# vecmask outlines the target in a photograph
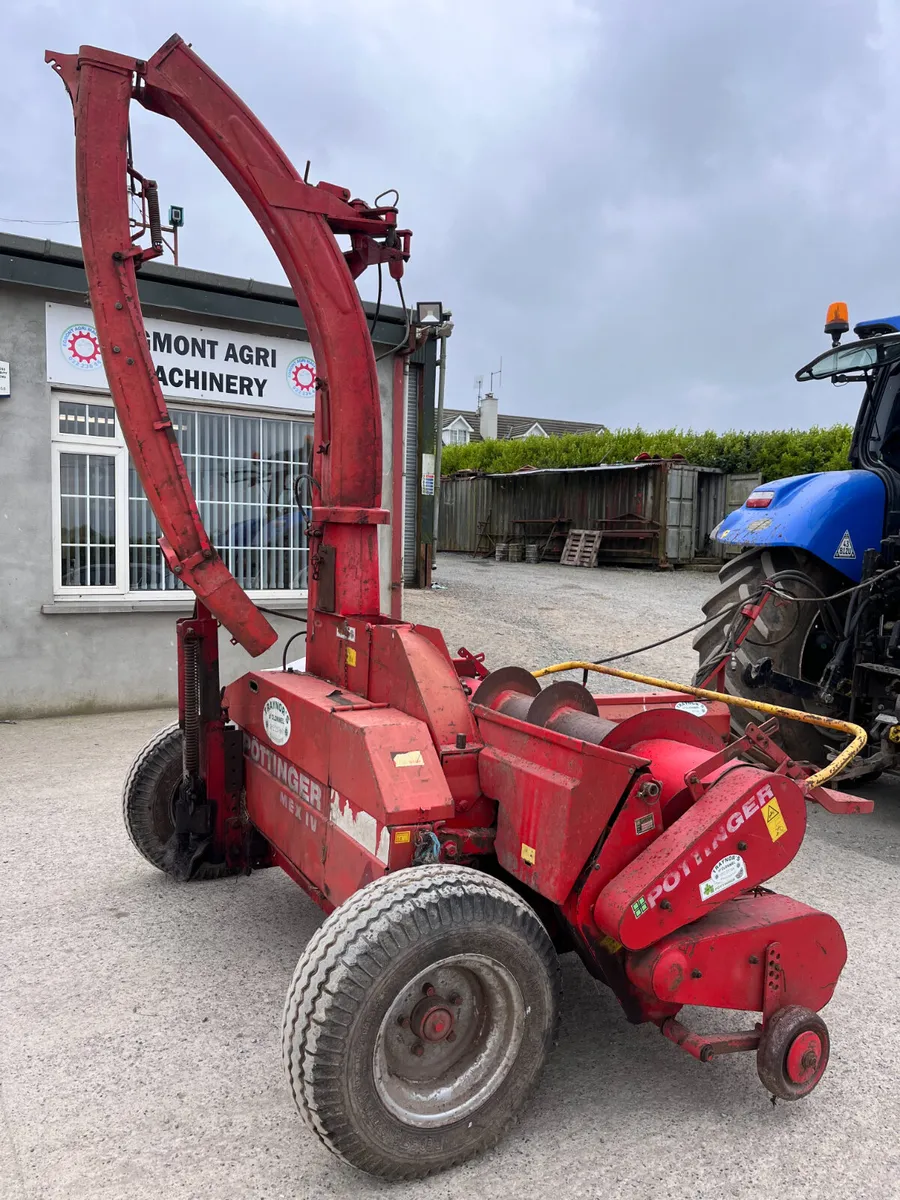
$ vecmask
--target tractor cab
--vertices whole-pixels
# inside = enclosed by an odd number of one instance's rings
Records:
[[[888,498],[887,514],[900,507],[900,315],[856,323],[854,332],[859,340],[842,345],[840,336],[849,330],[846,304],[830,305],[824,331],[832,337],[832,347],[799,370],[795,378],[801,382],[830,379],[836,386],[861,381],[865,389],[853,436],[849,458],[853,469],[871,471],[882,479]]]
[[[842,779],[846,782],[900,769],[900,386],[900,315],[860,322],[853,328],[857,341],[841,342],[851,328],[846,303],[831,304],[824,328],[833,345],[798,371],[797,380],[863,384],[863,394],[849,453],[848,468],[764,482],[713,531],[714,539],[732,548],[721,571],[718,589],[703,608],[710,621],[694,640],[700,662],[695,682],[702,685],[727,655],[726,689],[734,694],[857,722],[869,734],[869,750]],[[833,759],[836,742],[820,730],[789,722],[782,729],[783,743],[793,758],[820,763]],[[734,612],[750,599],[757,603],[776,597],[740,647],[733,643]],[[732,722],[741,732],[748,718],[737,712]]]

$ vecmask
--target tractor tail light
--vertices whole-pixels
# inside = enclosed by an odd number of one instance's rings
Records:
[[[745,502],[747,508],[767,508],[771,503],[775,495],[774,491],[759,491],[751,494]]]

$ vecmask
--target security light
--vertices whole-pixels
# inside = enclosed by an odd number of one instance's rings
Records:
[[[417,325],[439,325],[443,323],[443,307],[441,302],[417,302]]]

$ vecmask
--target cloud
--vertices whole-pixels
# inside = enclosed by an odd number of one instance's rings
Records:
[[[774,0],[602,2],[398,0],[323,6],[297,0],[186,2],[179,7],[177,29],[255,110],[297,165],[368,198],[391,186],[401,190],[401,220],[415,230],[406,297],[440,298],[455,311],[446,403],[459,408],[474,405],[473,379],[503,364],[502,410],[628,424],[759,428],[853,419],[856,397],[822,384],[797,385],[792,373],[826,346],[820,331],[828,301],[847,299],[854,320],[900,310],[896,224],[900,139],[895,127],[900,16],[896,0],[795,0],[788,11]],[[75,217],[71,122],[63,89],[41,61],[45,45],[67,52],[86,42],[147,57],[172,31],[169,17],[135,4],[101,0],[75,8],[54,2],[15,6],[5,17],[5,69],[0,82],[5,173],[0,210],[6,217]],[[134,114],[137,164],[160,180],[164,202],[186,206],[183,259],[187,266],[279,280],[281,272],[261,234],[216,172],[176,127],[148,114]],[[4,226],[73,241],[76,227]]]

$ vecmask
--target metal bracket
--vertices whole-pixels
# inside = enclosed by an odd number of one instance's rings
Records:
[[[771,746],[768,735],[774,734],[778,728],[777,718],[772,718],[760,726],[748,725],[744,734],[689,772],[684,777],[685,784],[695,803],[705,794],[706,786],[701,781],[712,772],[738,756],[751,745],[756,745],[762,748]],[[776,747],[777,752],[787,758],[783,751]],[[769,748],[764,751],[774,758]]]
[[[762,1001],[763,1020],[765,1024],[779,1008],[783,1007],[784,981],[783,968],[781,964],[780,942],[773,942],[766,947],[765,971]]]

